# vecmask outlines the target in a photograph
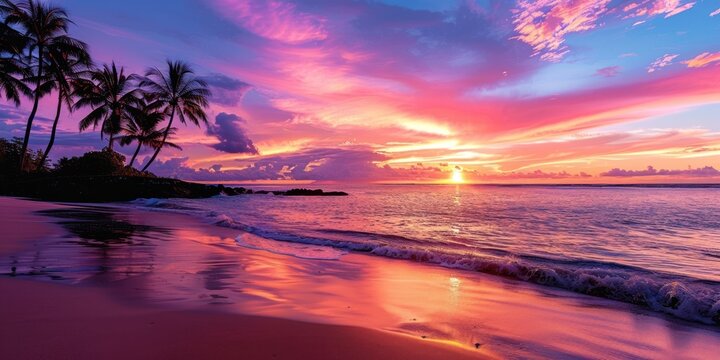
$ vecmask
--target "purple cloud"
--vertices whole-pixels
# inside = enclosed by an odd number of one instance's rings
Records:
[[[616,76],[619,72],[621,68],[620,66],[611,66],[607,67],[601,68],[596,71],[596,75],[606,77],[612,77]]]
[[[221,113],[215,117],[215,124],[208,125],[207,132],[208,135],[216,137],[220,142],[210,146],[217,150],[229,153],[241,153],[258,154],[258,151],[251,139],[248,138],[245,130],[241,127],[241,123],[245,123],[245,120],[235,114]]]
[[[203,77],[210,87],[212,91],[211,101],[220,105],[231,106],[236,106],[244,96],[252,87],[250,84],[244,82],[219,73],[214,73]]]
[[[187,165],[188,157],[169,159],[165,161],[156,161],[153,165],[152,171],[158,175],[198,181],[233,181],[256,180],[306,180],[329,181],[360,181],[384,179],[393,176],[395,170],[385,167],[380,167],[375,164],[376,161],[386,160],[385,156],[365,148],[350,149],[320,148],[287,155],[272,156],[259,159],[241,169],[223,170],[221,166],[214,165],[209,168],[194,169]]]

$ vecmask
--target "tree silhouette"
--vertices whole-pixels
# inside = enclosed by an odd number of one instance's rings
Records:
[[[120,139],[121,146],[130,145],[133,141],[137,143],[137,147],[127,167],[132,167],[140,150],[144,146],[156,149],[166,146],[182,150],[182,148],[175,144],[168,141],[162,141],[165,137],[165,130],[158,126],[164,121],[164,113],[152,109],[146,105],[138,109],[132,111],[132,119],[123,129],[124,134]],[[172,128],[169,133],[171,135],[175,133],[176,129]]]
[[[104,134],[109,136],[108,148],[112,149],[115,135],[119,133],[124,125],[132,118],[131,111],[135,111],[140,104],[141,91],[133,85],[132,81],[137,75],[125,75],[123,67],[118,68],[114,62],[110,65],[105,64],[102,69],[96,69],[89,72],[88,77],[78,81],[76,93],[78,97],[73,109],[79,109],[85,107],[91,108],[90,113],[80,120],[79,127],[82,132],[92,126],[94,130],[100,124],[102,139]]]
[[[188,120],[199,127],[201,122],[207,124],[207,117],[205,110],[209,105],[208,99],[211,95],[206,82],[194,76],[194,72],[189,65],[181,61],[168,61],[165,73],[157,68],[148,69],[145,76],[139,85],[144,89],[152,107],[159,109],[170,118],[163,136],[162,143],[165,143],[172,128],[173,121],[176,115],[184,125]],[[141,170],[145,171],[153,163],[163,146],[158,146],[151,158]]]

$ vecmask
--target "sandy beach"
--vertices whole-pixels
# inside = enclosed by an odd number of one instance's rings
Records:
[[[228,313],[207,308],[203,311],[177,310],[139,301],[129,301],[115,291],[93,287],[79,287],[4,277],[0,281],[0,316],[3,320],[0,326],[0,357],[19,359],[45,359],[56,358],[79,359],[116,359],[135,358],[139,359],[252,358],[325,358],[329,359],[376,358],[440,359],[447,358],[484,358],[480,355],[452,345],[440,344],[367,328],[311,323],[286,319]],[[52,204],[2,198],[0,228],[15,230],[3,236],[1,256],[7,256],[20,249],[32,247],[36,240],[62,230],[56,225],[42,223],[44,218],[31,214],[33,210],[63,208]]]
[[[123,206],[101,206],[63,205],[4,198],[0,200],[0,227],[15,230],[4,235],[0,247],[0,317],[0,357],[20,359],[73,358],[355,358],[459,359],[464,358],[668,358],[705,359],[715,354],[720,343],[720,334],[715,327],[686,323],[630,305],[470,272],[352,253],[330,260],[309,259],[261,250],[238,246],[237,236],[253,236],[239,231],[206,224],[187,215],[143,211]],[[250,238],[251,244],[269,240]]]

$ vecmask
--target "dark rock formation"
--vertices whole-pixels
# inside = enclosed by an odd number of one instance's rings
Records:
[[[331,192],[325,192],[320,189],[313,190],[307,189],[292,189],[284,192],[282,195],[289,196],[347,196],[348,194],[344,192],[335,191]]]
[[[229,187],[222,185],[209,185],[187,182],[175,179],[144,176],[119,176],[115,175],[105,176],[55,176],[51,174],[37,174],[17,177],[11,179],[0,177],[0,195],[24,197],[50,201],[87,202],[105,202],[128,201],[140,198],[206,198],[223,194],[230,196],[235,196],[249,194],[273,194],[279,196],[345,196],[349,194],[342,192],[325,192],[321,190],[293,189],[286,191],[272,191],[262,190],[256,191],[240,187]]]
[[[103,202],[128,201],[140,198],[206,198],[221,194],[221,187],[215,186],[185,182],[180,180],[164,178],[124,176],[81,176],[67,177],[45,176],[34,176],[0,182],[0,193],[4,195],[26,197],[42,200],[55,201],[84,202]]]

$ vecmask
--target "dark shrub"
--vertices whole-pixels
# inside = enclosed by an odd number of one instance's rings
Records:
[[[106,148],[101,151],[91,151],[79,157],[66,158],[66,157],[60,159],[55,166],[54,173],[61,176],[86,176],[90,175],[97,176],[117,175],[130,176],[141,176],[142,174],[134,168],[127,168],[125,165],[125,157],[114,151]]]
[[[0,138],[0,176],[11,176],[20,174],[18,167],[20,160],[20,156],[22,149],[22,144],[23,140],[20,138],[14,138],[11,140]],[[27,153],[26,170],[29,171],[47,171],[47,164],[41,164],[42,152],[40,151],[33,152],[32,150],[28,149]]]

